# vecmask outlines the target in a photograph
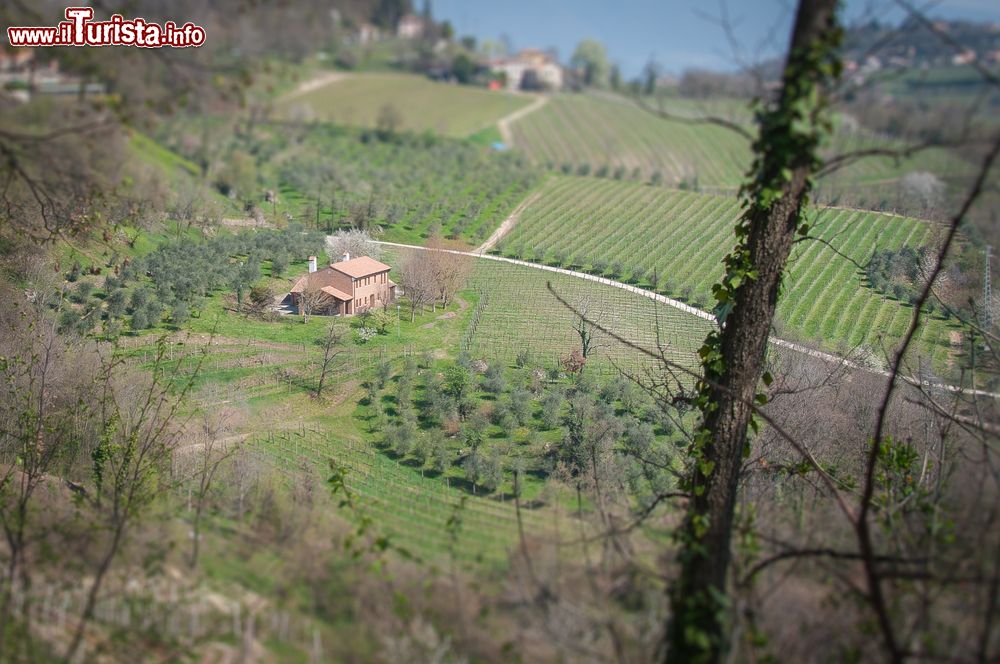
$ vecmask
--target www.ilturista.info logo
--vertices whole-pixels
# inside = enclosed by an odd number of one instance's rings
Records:
[[[204,28],[189,22],[181,26],[170,20],[161,25],[138,18],[125,20],[120,14],[114,14],[108,21],[93,21],[94,10],[90,7],[69,7],[65,9],[65,21],[60,21],[55,27],[7,27],[7,33],[10,46],[50,47],[55,46],[131,46],[143,48],[173,47],[178,48],[201,46],[205,42],[206,34]]]

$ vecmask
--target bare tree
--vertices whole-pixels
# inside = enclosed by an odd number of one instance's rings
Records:
[[[216,476],[221,466],[234,455],[237,447],[226,440],[223,434],[231,430],[230,413],[224,412],[220,414],[203,412],[200,424],[202,442],[193,449],[178,451],[183,455],[194,455],[196,459],[194,472],[189,481],[194,481],[193,494],[192,543],[188,561],[190,568],[196,567],[199,555],[202,517]]]
[[[303,323],[308,323],[309,316],[321,310],[321,307],[325,306],[329,300],[329,296],[319,289],[308,287],[299,294],[299,311],[302,316]]]
[[[162,368],[167,360],[166,343],[161,339],[150,372],[138,373],[123,371],[112,357],[105,357],[95,392],[99,395],[99,438],[92,454],[93,468],[91,483],[81,489],[96,528],[104,535],[95,559],[92,577],[83,608],[63,657],[72,662],[81,646],[88,623],[92,620],[102,586],[129,533],[163,489],[162,478],[167,477],[170,463],[179,434],[175,417],[200,368],[200,360],[189,378],[178,390],[168,385]]]
[[[447,241],[438,234],[429,239],[426,245],[429,251],[423,256],[428,264],[428,268],[433,277],[437,291],[436,298],[446,307],[457,293],[467,282],[472,272],[474,258],[460,251],[462,247],[460,243]]]
[[[369,231],[356,229],[338,230],[327,239],[327,252],[332,261],[338,261],[346,252],[353,257],[367,256],[376,260],[381,259],[382,253],[381,245],[377,244]]]
[[[427,259],[425,251],[412,250],[404,254],[399,264],[399,268],[412,323],[417,309],[421,309],[434,301],[439,292],[435,275],[431,264]]]
[[[332,324],[327,327],[323,336],[316,342],[320,347],[322,354],[320,365],[320,372],[316,392],[316,397],[321,397],[327,377],[335,361],[346,353],[344,342],[346,338],[345,328],[337,324]]]
[[[37,492],[58,474],[57,469],[74,462],[72,440],[85,436],[96,413],[91,382],[97,370],[92,347],[78,339],[57,334],[54,317],[45,317],[43,308],[47,303],[44,291],[26,301],[24,293],[4,289],[4,297],[13,304],[0,316],[3,332],[0,336],[0,444],[0,523],[9,556],[4,573],[3,593],[0,599],[0,624],[10,625],[13,592],[19,585],[26,593],[32,583],[30,548],[44,539],[50,528],[58,525],[58,517],[52,510],[39,511]],[[9,632],[3,628],[0,632],[0,651]],[[26,626],[31,614],[25,605],[23,615]]]

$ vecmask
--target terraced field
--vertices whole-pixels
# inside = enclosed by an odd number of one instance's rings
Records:
[[[575,329],[578,318],[547,289],[547,282],[566,301],[590,318],[629,342],[651,350],[663,348],[666,358],[683,365],[695,367],[697,360],[696,352],[711,326],[711,322],[622,289],[530,267],[489,260],[478,260],[470,286],[479,292],[479,299],[463,343],[463,350],[473,357],[511,361],[522,351],[528,351],[536,361],[554,365],[573,350],[580,348],[580,340]],[[655,363],[638,351],[599,331],[594,331],[595,348],[588,360],[588,370],[613,371],[616,366],[634,371]]]
[[[739,212],[735,198],[669,190],[635,184],[587,178],[559,177],[546,183],[538,200],[523,212],[518,223],[499,246],[502,254],[608,274],[649,287],[655,271],[658,278],[657,290],[673,297],[682,297],[705,309],[710,306],[710,287],[721,274],[721,260],[733,244],[732,229]],[[928,243],[932,231],[930,223],[907,218],[838,208],[824,208],[814,212],[813,233],[844,254],[840,255],[821,242],[805,241],[795,247],[778,313],[783,335],[841,351],[864,344],[876,350],[891,346],[903,333],[912,310],[909,304],[887,297],[865,286],[863,274],[852,261],[864,263],[875,249]],[[947,362],[949,323],[939,318],[929,318],[921,333],[921,350],[940,368]]]
[[[466,137],[492,126],[502,117],[530,103],[529,97],[466,86],[438,83],[421,76],[398,74],[349,74],[306,93],[289,96],[278,102],[279,115],[286,119],[315,120],[365,127],[375,127],[380,111],[388,104],[398,112],[400,130],[419,132],[427,130],[453,137]]]
[[[515,144],[538,163],[561,170],[568,166],[575,171],[583,165],[593,173],[606,166],[611,175],[619,166],[625,170],[623,179],[632,179],[636,168],[640,179],[647,182],[658,171],[667,184],[696,181],[702,187],[734,189],[740,185],[751,158],[748,141],[733,132],[718,126],[664,121],[625,98],[587,94],[567,94],[553,97],[544,107],[513,123]],[[853,165],[820,184],[829,198],[858,184],[873,185],[893,181],[910,171],[932,171],[944,179],[969,172],[969,165],[947,151],[940,149],[921,152],[917,157],[897,162],[888,157],[868,158]],[[683,99],[669,99],[664,105],[673,114],[690,117],[712,114],[750,128],[750,115],[743,102],[720,100],[701,102]],[[862,130],[849,130],[847,122],[841,123],[832,151],[841,152],[883,145],[885,141]]]

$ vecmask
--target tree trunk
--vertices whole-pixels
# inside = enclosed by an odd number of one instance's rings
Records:
[[[815,155],[823,122],[823,85],[837,75],[832,53],[840,35],[835,14],[836,0],[800,0],[779,98],[773,106],[759,115],[760,133],[754,148],[756,158],[747,192],[740,244],[727,261],[727,278],[737,262],[751,271],[728,287],[730,310],[717,337],[710,337],[705,346],[717,349],[721,365],[705,358],[705,380],[701,387],[704,446],[692,472],[692,497],[681,533],[680,577],[671,590],[672,620],[666,634],[665,662],[719,662],[729,646],[726,591],[734,510],[754,399],[763,370],[767,342],[778,299],[781,280],[818,163]]]

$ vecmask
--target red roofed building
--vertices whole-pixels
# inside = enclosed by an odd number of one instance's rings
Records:
[[[345,254],[340,261],[318,270],[315,256],[309,257],[309,272],[298,280],[290,290],[291,303],[302,313],[304,303],[309,313],[327,315],[353,315],[380,306],[386,306],[395,299],[396,284],[389,279],[390,266],[366,256],[351,259],[350,254]]]

